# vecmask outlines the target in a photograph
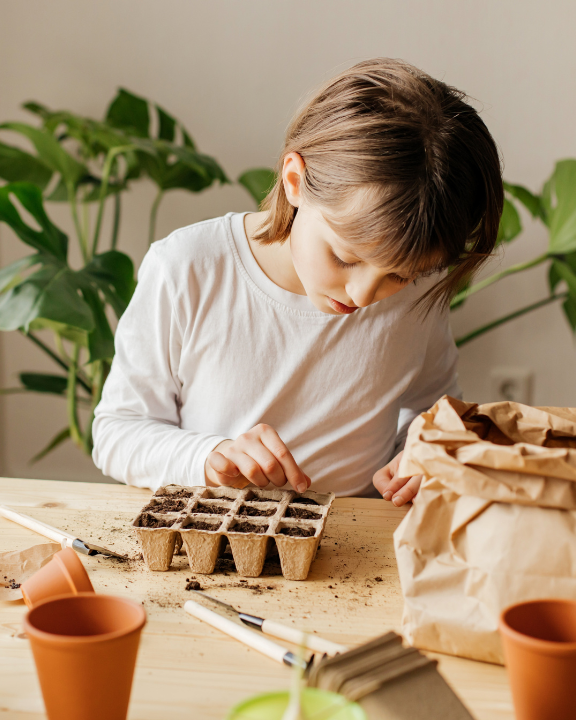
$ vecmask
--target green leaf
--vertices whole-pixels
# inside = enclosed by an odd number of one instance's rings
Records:
[[[171,142],[174,142],[176,124],[176,120],[160,107],[161,106],[155,105],[158,116],[159,124],[158,138]]]
[[[0,330],[14,330],[22,327],[27,331],[32,321],[41,318],[54,321],[90,332],[94,329],[94,320],[90,308],[79,294],[74,273],[67,268],[61,268],[55,265],[47,265],[31,275],[18,285],[0,297]]]
[[[0,188],[0,220],[7,223],[25,243],[41,251],[46,252],[62,261],[66,261],[68,240],[66,235],[50,221],[43,208],[42,195],[40,189],[29,183],[11,183]],[[28,212],[32,215],[41,227],[42,231],[36,231],[23,222],[18,212],[10,200],[11,193],[15,195]]]
[[[61,395],[65,394],[68,380],[66,376],[38,373],[19,373],[20,382],[28,389],[37,392]]]
[[[40,158],[49,168],[60,173],[66,181],[76,185],[82,176],[88,173],[86,166],[80,163],[65,151],[56,138],[47,129],[39,129],[23,123],[13,122],[0,124],[0,129],[12,130],[27,137],[33,143]]]
[[[505,198],[502,215],[500,221],[496,244],[505,243],[509,242],[519,235],[522,230],[522,226],[518,212],[512,202]]]
[[[66,339],[82,347],[88,347],[88,335],[86,331],[58,322],[44,318],[37,318],[29,323],[28,329],[32,332],[47,329],[60,336],[61,338]]]
[[[121,88],[109,107],[106,116],[106,122],[114,127],[129,131],[134,134],[140,137],[149,137],[149,126],[150,120],[149,116],[148,103],[146,100],[133,94],[126,90]]]
[[[538,217],[544,220],[545,212],[539,197],[523,186],[510,184],[511,183],[504,182],[503,184],[506,191],[522,203],[534,218]]]
[[[576,274],[570,264],[564,260],[554,259],[549,272],[549,281],[551,290],[553,293],[561,279],[566,282],[570,296],[576,298]]]
[[[30,464],[34,464],[43,458],[70,437],[70,428],[68,427],[59,432],[45,447],[30,460]]]
[[[30,182],[44,189],[53,175],[53,171],[39,159],[15,147],[0,143],[0,177],[9,182],[19,181]]]
[[[18,284],[22,280],[20,273],[41,261],[38,255],[31,255],[16,261],[4,268],[0,269],[0,293],[10,289],[14,285]]]
[[[571,327],[573,332],[576,331],[576,298],[570,295],[563,304],[563,309],[569,323]]]
[[[82,292],[86,301],[90,307],[95,321],[95,326],[93,331],[88,334],[88,346],[90,355],[89,362],[93,362],[97,360],[110,359],[114,356],[114,337],[107,319],[104,306],[97,292],[90,289],[83,289]]]
[[[80,273],[96,283],[103,290],[111,287],[117,296],[127,305],[131,298],[136,286],[133,263],[129,256],[119,251],[112,250],[96,255],[93,259]]]
[[[259,206],[271,190],[276,180],[276,175],[272,169],[268,168],[255,168],[246,171],[238,177],[237,182],[243,186],[250,194]]]
[[[576,251],[576,160],[570,159],[558,162],[543,195],[547,207],[550,225],[550,237],[549,252],[555,255],[564,254]]]

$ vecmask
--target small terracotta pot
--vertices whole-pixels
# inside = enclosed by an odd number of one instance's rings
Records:
[[[141,631],[146,621],[146,614],[142,606],[128,599],[92,593],[82,593],[49,599],[36,605],[24,617],[24,629],[30,641],[46,709],[48,720],[126,720],[136,659]]]
[[[574,720],[576,714],[576,601],[556,599],[530,601],[516,604],[504,610],[500,619],[500,628],[517,720]]]
[[[22,595],[27,606],[31,608],[41,601],[57,596],[82,592],[94,592],[94,589],[83,565],[76,552],[69,547],[55,554],[49,562],[25,582],[21,586]]]

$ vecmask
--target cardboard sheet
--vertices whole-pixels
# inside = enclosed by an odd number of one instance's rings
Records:
[[[530,599],[552,597],[576,598],[576,408],[534,408],[510,402],[478,405],[444,397],[429,411],[416,418],[410,428],[399,472],[403,476],[424,474],[424,480],[413,506],[393,535],[404,599],[403,634],[416,647],[502,664],[503,656],[497,628],[500,611],[512,603]]]
[[[0,601],[24,601],[19,587],[10,587],[10,585],[20,585],[24,582],[49,561],[55,553],[59,552],[62,548],[59,543],[45,543],[35,545],[24,550],[0,553]]]

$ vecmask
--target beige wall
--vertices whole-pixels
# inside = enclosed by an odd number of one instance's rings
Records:
[[[201,149],[216,156],[232,177],[249,166],[273,164],[287,123],[302,96],[314,85],[360,59],[378,55],[404,58],[476,98],[504,156],[506,178],[538,188],[557,158],[576,156],[575,44],[576,4],[568,0],[545,3],[522,0],[403,0],[333,0],[325,3],[319,0],[98,0],[29,0],[19,3],[3,0],[0,30],[0,120],[27,118],[18,105],[27,98],[99,117],[119,85],[158,101],[188,126]],[[494,365],[513,365],[533,369],[535,376],[534,403],[576,405],[575,356],[571,334],[558,308],[551,306],[494,332],[462,349],[460,375],[467,399],[490,399],[489,372]],[[26,462],[65,422],[63,400],[20,395],[2,401],[0,473],[17,476],[98,479],[99,473],[69,445],[32,468]],[[546,295],[544,272],[538,268],[477,296],[453,317],[456,334]],[[158,226],[159,237],[182,225],[233,210],[251,209],[251,202],[240,188],[227,187],[196,196],[175,192],[162,205]],[[17,371],[51,369],[51,365],[23,338],[13,333],[1,336],[1,386],[14,384]],[[144,185],[128,197],[121,246],[139,262],[146,248],[144,208],[152,196],[152,188]],[[530,224],[525,238],[492,264],[503,267],[543,251],[546,239],[541,229]],[[22,254],[22,246],[0,225],[0,260],[3,265]],[[54,219],[70,230],[66,208],[52,206]]]

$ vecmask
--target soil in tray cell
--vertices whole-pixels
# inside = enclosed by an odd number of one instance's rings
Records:
[[[311,498],[304,498],[296,496],[291,500],[290,505],[296,504],[305,505],[313,505],[318,506],[319,504],[317,501]]]
[[[277,503],[280,501],[277,499],[275,499],[263,497],[261,498],[257,497],[253,497],[247,502],[252,503]]]
[[[224,515],[228,512],[229,508],[228,506],[211,505],[200,503],[196,507],[191,510],[191,514],[203,514]]]
[[[268,517],[273,515],[277,512],[275,508],[270,509],[266,509],[258,507],[253,507],[245,505],[240,508],[238,515],[250,516],[261,517]]]
[[[169,493],[165,495],[161,495],[155,496],[159,499],[168,498],[174,499],[179,498],[183,498],[187,499],[192,497],[194,492],[186,489],[182,489],[177,491]]]
[[[171,518],[157,518],[152,515],[147,513],[143,513],[140,519],[139,527],[150,528],[169,528],[175,523],[175,519]]]
[[[290,536],[295,537],[312,537],[315,533],[315,528],[290,527],[285,527],[280,530],[281,534]]]
[[[158,513],[179,512],[183,510],[186,506],[186,500],[182,499],[175,499],[168,497],[168,498],[158,503],[151,503],[144,508],[144,511],[150,511]]]
[[[247,533],[251,533],[264,534],[267,529],[267,525],[257,525],[246,521],[242,521],[235,524],[230,530],[232,532]]]
[[[201,520],[194,520],[185,524],[182,528],[183,530],[192,529],[202,530],[215,531],[219,529],[221,523],[217,524],[215,523],[211,523]]]
[[[321,517],[320,513],[305,509],[306,508],[288,507],[285,516],[290,518],[309,519],[317,519]]]

